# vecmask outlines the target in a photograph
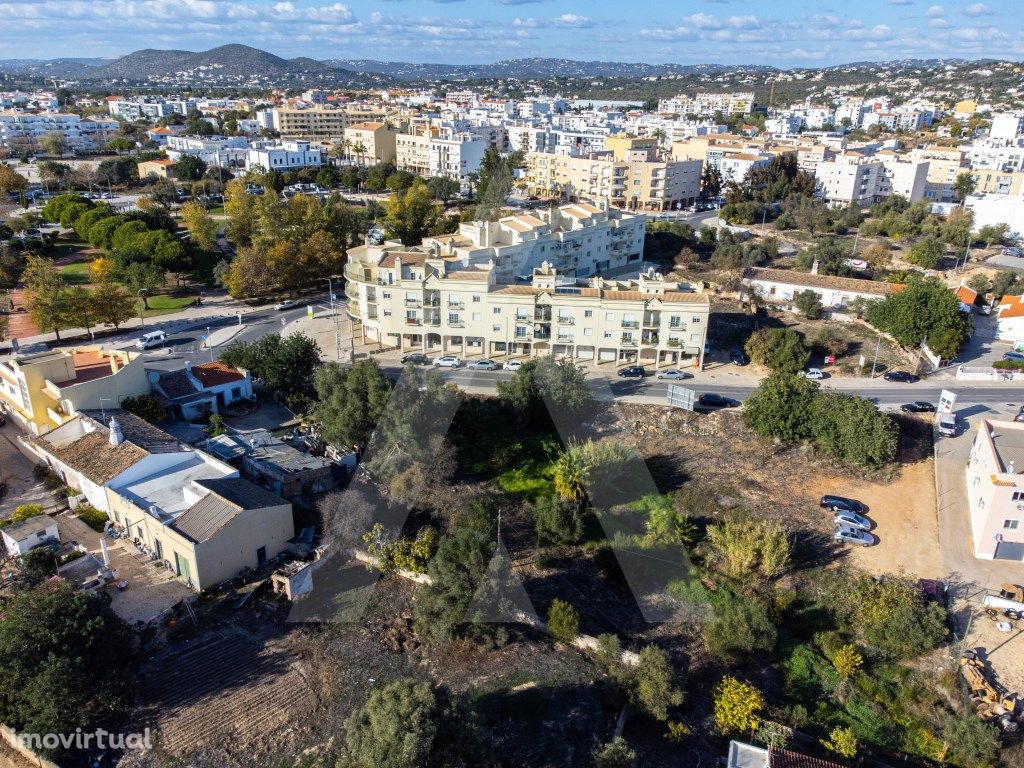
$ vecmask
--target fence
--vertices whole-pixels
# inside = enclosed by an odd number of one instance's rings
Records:
[[[956,377],[959,380],[984,381],[1020,381],[1024,380],[1024,371],[1004,369],[998,369],[987,366],[957,366]]]

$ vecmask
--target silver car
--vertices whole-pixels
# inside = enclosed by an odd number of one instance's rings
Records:
[[[680,380],[692,378],[692,374],[679,370],[671,369],[669,370],[659,371],[656,375],[656,379],[671,380]]]
[[[837,511],[834,516],[834,521],[837,527],[851,528],[868,531],[873,527],[871,521],[861,515],[851,512],[841,511]]]
[[[471,369],[492,371],[496,370],[500,367],[496,362],[486,359],[471,362],[466,365],[467,369]]]
[[[863,546],[871,546],[874,542],[874,537],[865,531],[855,528],[841,526],[836,528],[834,535],[834,540],[838,542],[858,545]]]

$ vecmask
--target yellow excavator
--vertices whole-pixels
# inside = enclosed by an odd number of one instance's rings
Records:
[[[1018,726],[1016,718],[1017,710],[1017,694],[1009,694],[987,678],[984,664],[974,650],[965,650],[959,659],[960,671],[969,689],[969,697],[976,714],[983,722],[996,722],[1004,731],[1016,731]]]

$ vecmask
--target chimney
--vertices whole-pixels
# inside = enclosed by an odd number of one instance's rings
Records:
[[[109,427],[109,442],[111,446],[115,447],[119,445],[123,442],[124,438],[121,428],[117,421],[114,417],[111,417]]]

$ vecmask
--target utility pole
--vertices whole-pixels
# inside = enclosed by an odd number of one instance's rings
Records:
[[[323,278],[328,282],[330,305],[331,311],[334,318],[335,328],[335,345],[336,359],[340,364],[340,323],[336,308],[335,296],[333,290],[332,277]],[[354,364],[354,337],[352,340],[352,361]]]
[[[880,344],[881,337],[879,333],[877,338],[875,351],[874,354],[871,373],[869,378],[873,379],[875,373]]]

